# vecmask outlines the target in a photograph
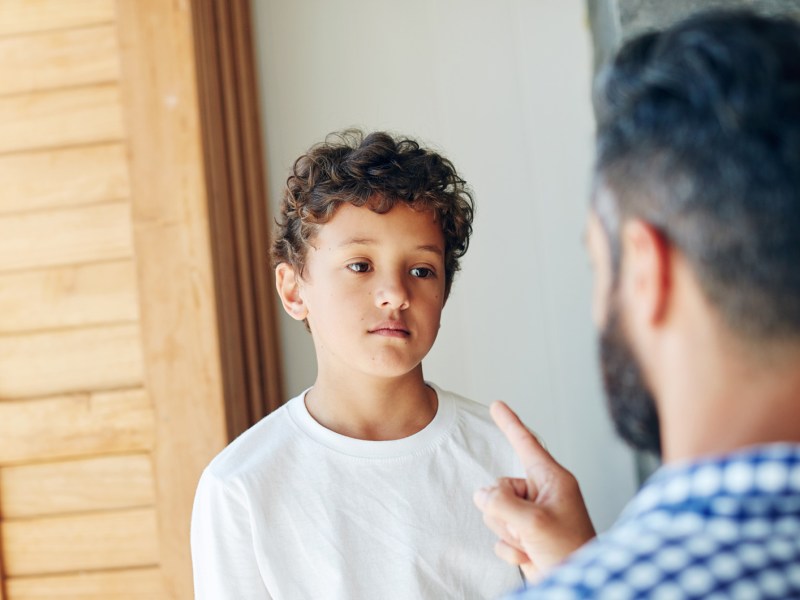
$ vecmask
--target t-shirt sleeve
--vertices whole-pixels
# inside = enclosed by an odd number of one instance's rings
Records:
[[[191,545],[195,600],[271,600],[260,573],[256,560],[247,500],[241,492],[228,486],[207,469],[201,477],[196,493],[191,522]]]

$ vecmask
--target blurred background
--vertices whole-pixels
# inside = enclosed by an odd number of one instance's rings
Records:
[[[577,475],[599,531],[608,527],[639,484],[642,462],[616,440],[604,411],[589,312],[590,272],[581,241],[590,184],[594,122],[591,99],[592,73],[624,38],[709,6],[747,5],[769,12],[800,13],[797,1],[773,0],[405,0],[0,0],[0,600],[192,598],[189,522],[196,481],[207,462],[236,435],[313,383],[316,364],[306,329],[279,313],[267,258],[272,219],[293,159],[330,132],[353,126],[407,134],[447,155],[473,188],[478,206],[474,237],[445,310],[440,338],[424,364],[427,379],[484,403],[500,398],[512,405],[558,459]]]

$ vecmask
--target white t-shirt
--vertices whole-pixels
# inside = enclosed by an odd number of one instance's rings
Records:
[[[504,438],[492,423],[486,407],[430,385],[438,393],[438,411],[429,425],[410,437],[390,441],[364,441],[343,436],[321,426],[308,414],[302,393],[245,432],[218,455],[204,471],[197,490],[192,519],[192,552],[196,598],[213,600],[396,599],[463,599],[494,598],[521,585],[520,572],[493,555],[495,539],[472,502],[473,490],[493,483],[498,476],[518,475],[521,468]]]

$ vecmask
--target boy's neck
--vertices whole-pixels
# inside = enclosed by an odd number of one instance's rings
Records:
[[[320,372],[312,389],[306,394],[305,404],[312,417],[325,428],[345,436],[365,440],[381,441],[405,438],[420,431],[432,421],[439,407],[436,392],[424,383],[421,366],[404,376],[390,379],[374,377],[341,377]]]

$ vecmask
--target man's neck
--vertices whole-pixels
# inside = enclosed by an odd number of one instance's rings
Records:
[[[349,437],[366,440],[387,440],[400,439],[417,433],[432,421],[437,411],[438,401],[436,393],[424,383],[421,366],[413,371],[397,378],[386,378],[348,374],[320,368],[316,382],[305,398],[306,407],[313,418],[326,428]]]
[[[663,378],[659,395],[663,456],[665,463],[729,453],[745,447],[776,442],[800,442],[800,349],[796,343],[744,346],[740,340],[714,336],[696,340],[681,351],[673,352],[671,375]]]

